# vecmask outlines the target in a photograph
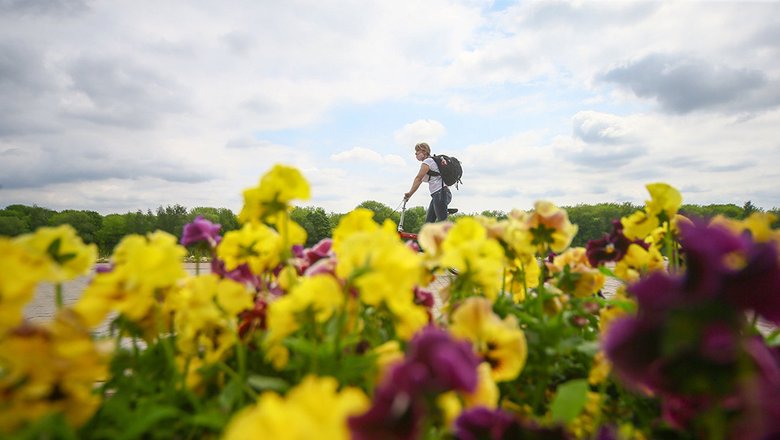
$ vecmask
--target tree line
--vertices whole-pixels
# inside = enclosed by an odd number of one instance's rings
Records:
[[[98,245],[100,255],[107,256],[124,236],[130,234],[143,234],[157,230],[162,230],[181,238],[183,226],[199,216],[221,225],[223,233],[240,228],[236,214],[227,208],[197,207],[189,209],[177,204],[152,210],[103,215],[90,210],[69,210],[57,211],[37,206],[14,204],[0,210],[0,235],[15,236],[33,231],[42,226],[72,225],[84,241]],[[629,214],[643,206],[627,203],[602,203],[591,205],[564,206],[572,223],[579,225],[579,231],[571,246],[584,246],[588,240],[599,238],[611,230],[611,222]],[[306,246],[310,246],[331,235],[344,213],[330,213],[319,207],[295,207],[290,216],[307,231],[308,236]],[[730,218],[741,219],[762,210],[748,201],[741,207],[735,204],[683,205],[680,211],[683,215],[707,218],[720,214]],[[366,201],[357,206],[373,211],[375,220],[381,223],[387,218],[398,224],[401,213],[377,201]],[[427,210],[420,205],[406,210],[403,229],[408,232],[418,232],[424,223]],[[482,215],[500,220],[507,218],[508,213],[500,210],[487,210],[477,213],[452,215],[453,219],[466,215]],[[780,208],[773,208],[770,212],[780,216]],[[777,221],[773,227],[779,226]]]

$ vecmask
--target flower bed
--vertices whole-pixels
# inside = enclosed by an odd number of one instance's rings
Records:
[[[0,237],[0,435],[15,438],[402,438],[603,438],[765,438],[780,435],[780,361],[778,332],[758,332],[757,318],[780,324],[780,233],[769,228],[774,216],[758,213],[740,222],[720,218],[705,222],[676,215],[683,199],[675,189],[660,183],[647,185],[650,197],[644,208],[615,222],[613,232],[581,249],[568,247],[577,230],[563,210],[548,202],[537,202],[531,212],[512,211],[506,220],[464,217],[455,223],[426,224],[418,238],[423,251],[401,241],[392,222],[374,223],[371,210],[358,209],[343,217],[330,239],[304,250],[305,231],[289,218],[292,200],[309,198],[309,185],[296,169],[277,165],[245,192],[240,229],[221,236],[219,226],[199,218],[185,227],[181,244],[165,232],[125,237],[113,252],[110,267],[96,274],[75,305],[64,307],[58,294],[58,312],[45,326],[22,321],[22,310],[41,281],[60,283],[88,272],[95,264],[96,248],[83,244],[71,227],[44,228],[16,239]],[[188,245],[211,256],[209,270],[192,277],[181,267]],[[440,294],[444,304],[436,315],[430,283],[448,270],[458,273]],[[605,299],[600,293],[608,276],[621,281],[616,295]],[[90,331],[113,313],[110,337],[94,336]]]

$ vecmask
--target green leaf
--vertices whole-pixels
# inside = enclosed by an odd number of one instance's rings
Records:
[[[169,419],[176,419],[181,416],[181,411],[174,407],[157,405],[145,409],[141,416],[136,416],[131,423],[127,423],[127,429],[120,438],[127,439],[132,439],[141,438],[143,434],[151,431],[163,421]]]
[[[575,379],[562,384],[558,386],[555,397],[550,407],[553,420],[567,423],[574,419],[583,409],[587,400],[588,384],[586,379]]]
[[[603,265],[598,267],[598,270],[603,274],[610,277],[614,278],[618,278],[616,274],[610,269]]]
[[[591,357],[597,353],[600,348],[600,342],[596,341],[583,341],[578,345],[577,350]]]
[[[291,385],[283,379],[276,377],[257,375],[252,375],[247,378],[247,383],[253,388],[259,391],[271,390],[281,392],[286,391]]]
[[[243,392],[242,385],[238,379],[231,379],[223,388],[218,397],[218,401],[221,409],[228,411],[234,410],[238,406],[237,404],[241,398]]]
[[[215,431],[220,431],[226,424],[229,418],[229,415],[222,412],[213,411],[213,412],[196,414],[190,418],[190,424],[194,426],[206,428]]]

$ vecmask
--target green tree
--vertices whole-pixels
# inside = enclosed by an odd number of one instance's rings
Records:
[[[710,219],[718,215],[722,215],[729,218],[738,219],[743,218],[743,208],[733,204],[721,204],[699,205],[683,204],[680,209],[680,214],[689,218],[693,217]]]
[[[356,207],[359,208],[363,208],[368,209],[374,212],[374,216],[373,217],[376,222],[382,224],[385,219],[390,219],[397,224],[399,220],[400,214],[388,206],[376,201],[365,201]]]
[[[319,242],[319,241],[332,235],[332,231],[328,216],[324,209],[317,207],[295,207],[291,213],[291,218],[307,231],[307,236],[306,247],[310,247]]]
[[[153,231],[156,226],[156,216],[149,210],[145,213],[139,209],[135,212],[129,212],[123,215],[126,221],[126,229],[128,234],[139,234],[143,235]]]
[[[97,242],[101,256],[107,256],[111,254],[113,250],[123,237],[129,233],[127,226],[127,216],[118,214],[109,214],[103,218],[102,227],[96,232]]]
[[[36,205],[30,206],[16,204],[7,206],[4,210],[14,212],[18,215],[16,216],[24,219],[29,231],[33,231],[40,227],[50,225],[49,219],[57,212],[50,209],[40,207]]]
[[[769,213],[774,215],[775,216],[775,220],[772,225],[772,228],[775,229],[780,228],[780,209],[779,207],[775,207],[767,211]]]
[[[186,208],[178,204],[172,205],[174,206],[169,205],[164,208],[162,206],[158,207],[156,215],[156,229],[167,232],[175,236],[179,239],[181,238],[183,227],[188,222],[188,212]]]
[[[752,202],[753,201],[748,200],[743,206],[743,211],[742,218],[746,218],[748,217],[755,212],[757,212],[761,211],[761,209],[755,206]]]
[[[421,206],[417,206],[415,207],[407,209],[404,218],[404,222],[403,227],[404,231],[414,233],[419,233],[420,230],[425,223],[426,216],[427,214],[427,210]]]
[[[573,247],[585,246],[589,240],[597,239],[610,232],[613,226],[612,222],[630,214],[642,207],[625,202],[621,204],[615,203],[604,203],[592,205],[586,205],[582,204],[571,207],[562,207],[567,213],[571,222],[578,226],[578,233],[574,238],[571,245]]]
[[[225,208],[217,208],[218,218],[218,223],[222,226],[221,230],[222,234],[229,231],[236,230],[240,228],[237,215],[229,209]]]
[[[498,220],[504,220],[508,218],[507,214],[503,211],[497,210],[484,210],[479,214],[485,217],[489,217],[494,218]]]
[[[331,236],[332,236],[332,232],[338,225],[342,217],[343,217],[347,214],[344,213],[329,213],[328,216],[328,220],[330,227],[331,232]]]
[[[97,243],[97,238],[96,234],[102,225],[102,217],[99,213],[92,211],[70,210],[65,210],[51,216],[49,222],[51,226],[55,226],[63,224],[69,224],[76,230],[85,243]]]
[[[19,217],[2,215],[0,212],[0,235],[5,236],[9,236],[13,237],[29,232],[29,229],[24,219]]]
[[[0,235],[9,236],[17,236],[31,231],[29,225],[29,217],[24,215],[22,211],[8,209],[0,210]]]

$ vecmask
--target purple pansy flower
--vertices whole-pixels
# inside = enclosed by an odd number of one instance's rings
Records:
[[[427,371],[428,375],[423,386],[426,391],[437,392],[444,392],[452,390],[471,392],[475,390],[477,385],[477,368],[480,362],[469,343],[465,341],[456,341],[449,333],[434,326],[427,326],[412,337],[406,358],[406,362],[422,365]]]
[[[221,224],[215,224],[205,219],[201,216],[197,216],[192,222],[185,225],[183,229],[183,234],[181,240],[181,244],[184,246],[189,246],[201,242],[205,242],[212,248],[216,247],[221,239],[219,232],[221,228]]]
[[[633,285],[628,290],[638,299],[637,315],[614,320],[604,340],[604,349],[617,375],[630,385],[651,391],[661,398],[665,421],[676,427],[687,427],[702,415],[717,410],[729,415],[726,438],[762,438],[766,434],[779,432],[777,402],[780,397],[780,362],[775,351],[768,348],[762,338],[746,336],[747,312],[752,311],[775,322],[780,322],[780,268],[777,250],[773,245],[753,242],[749,235],[736,235],[724,227],[696,223],[680,225],[682,253],[686,263],[686,272],[678,276],[655,272]]]
[[[548,440],[565,440],[570,438],[561,427],[546,428],[522,422],[511,414],[499,409],[493,410],[481,407],[464,411],[455,422],[455,437],[459,440],[501,440],[505,439]]]
[[[596,267],[600,264],[610,261],[620,261],[623,257],[631,244],[637,244],[641,246],[645,249],[648,249],[649,245],[641,240],[631,240],[623,234],[623,226],[619,219],[612,222],[613,226],[612,231],[601,239],[589,240],[586,246],[586,255],[592,267]]]
[[[454,340],[448,332],[429,325],[411,339],[404,361],[393,367],[375,393],[371,408],[364,414],[350,418],[348,423],[354,439],[411,439],[418,438],[426,415],[435,409],[427,407],[438,394],[454,390],[470,392],[477,388],[477,368],[479,360],[467,342]]]

